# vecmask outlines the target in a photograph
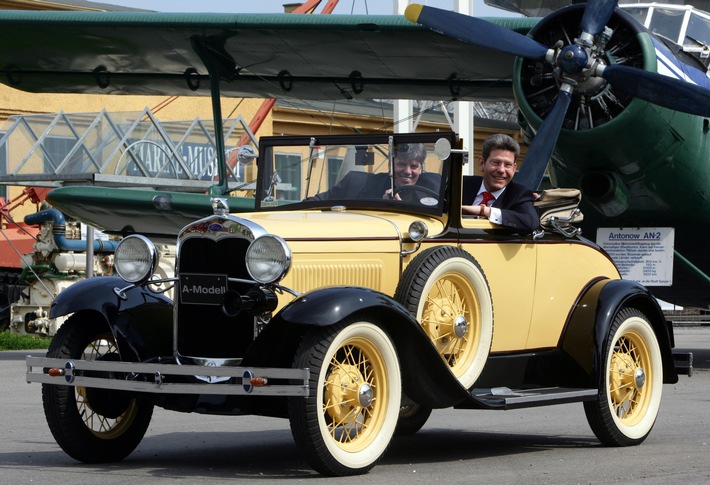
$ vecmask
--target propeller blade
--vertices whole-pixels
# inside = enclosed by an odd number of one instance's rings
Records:
[[[563,84],[555,104],[541,125],[528,149],[522,168],[515,176],[515,181],[525,186],[531,190],[536,191],[540,185],[561,129],[572,96],[570,85]]]
[[[704,88],[686,81],[651,72],[622,65],[613,64],[603,68],[602,77],[612,84],[614,89],[663,107],[674,110],[703,117],[710,117],[710,90]]]
[[[594,36],[601,32],[608,22],[617,5],[617,0],[590,0],[586,5],[581,24],[582,31],[590,34]]]
[[[413,23],[417,23],[450,37],[475,45],[514,55],[532,59],[544,59],[548,48],[534,40],[507,29],[481,19],[449,11],[417,4],[410,4],[405,11],[406,18]]]

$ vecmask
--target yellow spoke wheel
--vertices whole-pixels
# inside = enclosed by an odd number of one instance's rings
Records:
[[[469,253],[452,246],[442,246],[424,250],[406,268],[395,294],[395,299],[404,305],[418,321],[441,357],[461,384],[467,388],[472,386],[485,366],[492,342],[493,332],[493,306],[488,283],[479,265]]]
[[[294,362],[294,367],[311,369],[310,394],[307,398],[289,398],[289,418],[294,439],[312,467],[325,475],[338,476],[361,474],[372,468],[385,451],[394,433],[401,399],[401,377],[395,348],[387,334],[375,322],[358,319],[313,331],[304,337]]]
[[[660,405],[663,379],[662,359],[658,342],[654,331],[645,315],[637,309],[627,308],[619,312],[610,328],[604,351],[604,364],[600,389],[597,400],[585,402],[584,407],[590,425],[596,436],[605,444],[613,446],[625,446],[638,444],[643,441],[650,432],[655,422]]]

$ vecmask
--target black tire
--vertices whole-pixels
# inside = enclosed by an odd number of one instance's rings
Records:
[[[291,430],[298,447],[304,454],[306,460],[316,471],[329,476],[346,476],[367,473],[385,452],[393,436],[398,416],[401,398],[401,379],[398,358],[390,337],[370,319],[352,319],[330,327],[314,329],[306,334],[297,351],[293,367],[310,369],[309,394],[307,398],[289,398],[289,414]]]
[[[395,292],[395,299],[408,309],[425,331],[441,356],[464,388],[471,388],[485,366],[490,351],[493,335],[493,308],[489,285],[479,265],[471,255],[462,249],[451,246],[439,246],[422,251],[406,268]]]
[[[632,308],[624,308],[617,314],[606,339],[602,364],[599,393],[596,400],[584,403],[585,414],[594,433],[603,444],[610,446],[625,446],[636,445],[644,441],[650,432],[656,420],[660,406],[662,392],[663,372],[662,358],[657,338],[646,316],[639,310]]]
[[[9,329],[10,323],[10,304],[9,300],[7,296],[4,292],[0,292],[0,331],[4,331]]]
[[[139,444],[148,428],[153,412],[153,405],[124,392],[91,388],[42,384],[42,393],[45,415],[50,429],[59,446],[72,458],[85,463],[100,463],[120,461],[131,453]],[[54,337],[46,355],[51,358],[98,360],[120,360],[114,338],[102,322],[93,321],[82,314],[75,314],[64,323]]]
[[[405,436],[414,434],[417,432],[424,426],[431,414],[432,410],[431,408],[423,406],[417,403],[413,403],[400,406],[400,411],[397,424],[395,431],[395,436]]]

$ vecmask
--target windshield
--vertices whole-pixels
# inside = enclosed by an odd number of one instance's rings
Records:
[[[416,135],[365,136],[281,137],[262,138],[259,153],[259,180],[257,205],[260,210],[285,210],[344,206],[348,208],[379,208],[395,206],[407,210],[442,213],[446,184],[448,163],[435,154],[434,148],[436,140],[451,137],[440,134],[429,134],[428,136]]]

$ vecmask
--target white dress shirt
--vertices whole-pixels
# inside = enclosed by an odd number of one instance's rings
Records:
[[[498,224],[502,224],[502,213],[500,208],[490,207],[497,199],[501,196],[505,189],[505,188],[498,190],[490,193],[495,197],[495,200],[491,200],[489,203],[490,211],[490,216],[487,218],[492,222]],[[480,205],[483,199],[483,193],[487,191],[485,187],[483,181],[474,200],[472,205]]]

